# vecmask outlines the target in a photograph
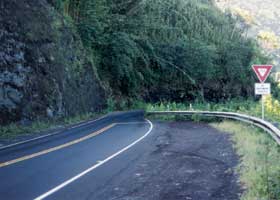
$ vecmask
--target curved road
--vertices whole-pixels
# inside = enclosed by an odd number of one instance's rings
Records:
[[[238,199],[241,191],[237,183],[237,178],[232,169],[237,165],[238,159],[231,146],[228,136],[219,132],[205,124],[197,124],[189,122],[153,123],[145,119],[142,112],[130,112],[110,115],[104,118],[77,126],[62,133],[5,149],[0,150],[0,199],[10,200],[15,199],[55,199],[130,200],[141,200],[214,199]]]

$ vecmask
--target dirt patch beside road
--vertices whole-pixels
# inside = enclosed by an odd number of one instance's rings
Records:
[[[117,178],[114,178],[102,192],[98,198],[100,199],[143,200],[224,200],[236,200],[240,198],[241,188],[238,184],[238,176],[233,172],[238,163],[238,158],[233,149],[229,136],[220,132],[206,124],[201,124],[189,122],[171,122],[169,123],[155,123],[154,131],[149,139],[151,146],[147,147],[146,153],[140,156],[134,164],[129,166],[128,169],[121,171]]]

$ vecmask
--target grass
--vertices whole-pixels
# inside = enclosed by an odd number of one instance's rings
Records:
[[[186,111],[190,110],[203,111],[212,111],[235,112],[245,114],[261,118],[262,115],[261,102],[253,99],[233,99],[218,103],[210,102],[201,102],[197,101],[191,102],[184,102],[180,103],[164,101],[157,103],[149,103],[142,101],[137,100],[129,101],[124,99],[117,101],[112,97],[107,99],[107,107],[106,112],[111,112],[117,110],[127,111],[134,109],[142,109],[146,111]],[[272,97],[272,95],[265,95],[265,120],[273,122],[280,122],[280,101],[276,98]],[[280,84],[277,85],[277,91],[280,91]],[[174,116],[168,116],[167,119],[174,119]]]
[[[206,111],[214,111],[233,112],[250,115],[261,118],[261,102],[252,100],[233,100],[222,103],[202,103],[198,102],[190,103],[192,102],[186,103],[177,103],[163,102],[155,104],[138,104],[147,111],[176,111],[181,110],[185,111],[189,110]],[[265,99],[265,120],[273,122],[280,122],[280,105],[279,101],[275,99],[268,95]]]
[[[260,105],[258,102],[251,100],[231,100],[233,101],[228,101],[224,103],[217,103],[197,102],[175,103],[174,101],[173,103],[167,102],[163,102],[156,104],[146,104],[146,107],[145,107],[147,111],[163,111],[184,110],[201,110],[206,111],[204,110],[212,111],[210,110],[217,111],[225,111],[229,112],[231,111],[243,113],[250,113],[255,115],[259,115],[261,114],[261,110]]]
[[[244,187],[245,191],[241,199],[244,200],[280,200],[280,148],[272,138],[266,133],[260,129],[243,123],[230,121],[224,121],[220,123],[211,123],[212,126],[220,130],[231,134],[231,137],[233,141],[236,151],[240,157],[240,164],[237,169],[237,171],[240,175],[240,180]]]
[[[220,103],[216,104],[215,103],[195,102],[178,103],[164,102],[154,104],[148,103],[141,101],[133,101],[132,104],[125,101],[121,102],[117,102],[112,98],[108,98],[107,103],[107,109],[102,114],[112,112],[118,110],[128,111],[134,109],[143,109],[147,111],[165,111],[188,110],[200,110],[234,112],[247,114],[252,116],[261,117],[261,106],[260,102],[251,100],[231,100],[224,103]],[[77,116],[59,120],[39,121],[32,122],[32,124],[25,126],[14,123],[7,126],[0,127],[0,139],[14,139],[19,136],[39,133],[41,131],[52,128],[56,128],[57,126],[71,124],[79,122],[96,117],[101,114],[91,113],[87,113],[82,115],[77,115]],[[266,119],[270,121],[276,122],[280,122],[280,103],[274,99],[270,95],[266,99]],[[195,115],[189,117],[177,116],[173,116],[161,116],[160,119],[163,120],[185,120],[204,121],[210,119],[208,118],[202,119],[203,117]]]
[[[78,123],[87,120],[91,119],[96,118],[102,114],[92,113],[84,113],[86,114],[77,115],[73,117],[70,117],[58,120],[53,120],[35,121],[33,122],[29,125],[22,125],[15,123],[10,124],[6,126],[1,126],[0,129],[0,140],[13,140],[20,136],[34,135],[38,134],[43,131],[49,130],[72,124]]]
[[[238,122],[228,121],[213,122],[211,117],[204,119],[203,117],[196,115],[191,116],[164,116],[159,119],[166,120],[187,120],[200,121],[209,120],[208,122],[214,127],[222,131],[230,133],[237,153],[240,157],[240,164],[236,170],[240,175],[240,179],[245,191],[242,197],[242,200],[280,200],[280,148],[268,134],[258,128]],[[240,101],[237,100],[219,104],[207,103],[199,103],[197,102],[192,104],[174,103],[165,102],[165,103],[152,104],[134,101],[133,109],[144,109],[148,111],[197,110],[230,111],[249,114],[259,117],[261,111],[259,102],[251,101]],[[12,140],[18,137],[37,133],[52,128],[57,128],[58,126],[72,124],[98,117],[98,114],[92,113],[88,113],[57,121],[40,121],[34,122],[30,125],[26,126],[15,124],[11,124],[7,126],[0,127],[0,139],[8,139]],[[272,105],[267,105],[269,111],[268,115],[272,120],[279,121],[280,117],[279,110],[274,107],[280,103],[268,98],[267,103]],[[107,113],[115,110],[115,103],[113,100],[109,100]]]

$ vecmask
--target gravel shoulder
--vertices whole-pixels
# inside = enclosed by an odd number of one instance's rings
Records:
[[[239,159],[232,146],[229,135],[222,133],[206,124],[202,123],[184,122],[156,122],[154,125],[154,130],[147,143],[141,147],[146,149],[134,161],[134,163],[129,165],[124,169],[120,171],[118,175],[112,178],[108,184],[97,193],[90,197],[91,199],[130,200],[179,200],[183,199],[202,200],[236,200],[240,198],[242,191],[241,187],[238,182],[238,177],[234,171]]]

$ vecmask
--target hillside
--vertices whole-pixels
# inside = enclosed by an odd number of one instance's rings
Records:
[[[110,1],[96,1],[81,0],[77,1],[56,1],[56,8],[74,20],[85,46],[89,48],[94,58],[99,73],[113,99],[123,106],[132,105],[135,99],[154,102],[165,101],[193,101],[197,100],[204,101],[223,101],[227,99],[241,97],[253,97],[253,88],[254,76],[251,72],[250,64],[256,60],[266,60],[259,53],[256,46],[252,40],[243,37],[244,29],[235,27],[236,21],[231,17],[225,15],[209,1],[198,0],[160,1],[134,1],[128,0]]]
[[[248,30],[247,32],[248,36],[254,38],[258,39],[260,45],[264,48],[266,53],[273,58],[277,71],[280,71],[280,12],[279,14],[280,6],[280,1],[278,0],[225,0],[216,0],[217,5],[224,11],[229,10],[242,18],[245,26]]]
[[[80,38],[71,24],[59,14],[44,0],[31,0],[27,1],[15,0],[1,0],[0,5],[1,9],[0,16],[0,39],[1,43],[0,48],[0,124],[15,121],[20,121],[26,123],[43,117],[48,118],[69,116],[80,113],[100,110],[104,104],[104,90],[101,86],[100,82],[95,71],[96,70],[91,60],[86,57],[86,53],[82,46]]]
[[[280,7],[279,0],[0,0],[0,200],[88,199],[97,200],[280,200]],[[267,64],[273,62],[274,74],[260,67],[252,69],[253,64]]]
[[[246,29],[236,26],[237,22],[235,18],[222,12],[210,1],[200,0],[156,1],[108,0],[104,1],[94,0],[32,0],[28,1],[14,0],[3,0],[0,5],[3,12],[0,13],[0,38],[1,42],[0,53],[0,117],[0,124],[18,121],[22,123],[42,119],[56,119],[83,113],[103,110],[106,103],[108,107],[119,110],[134,107],[140,102],[224,102],[234,98],[254,98],[254,90],[253,86],[256,78],[251,71],[251,64],[257,62],[266,62],[267,58],[263,56],[254,40],[246,37]]]

